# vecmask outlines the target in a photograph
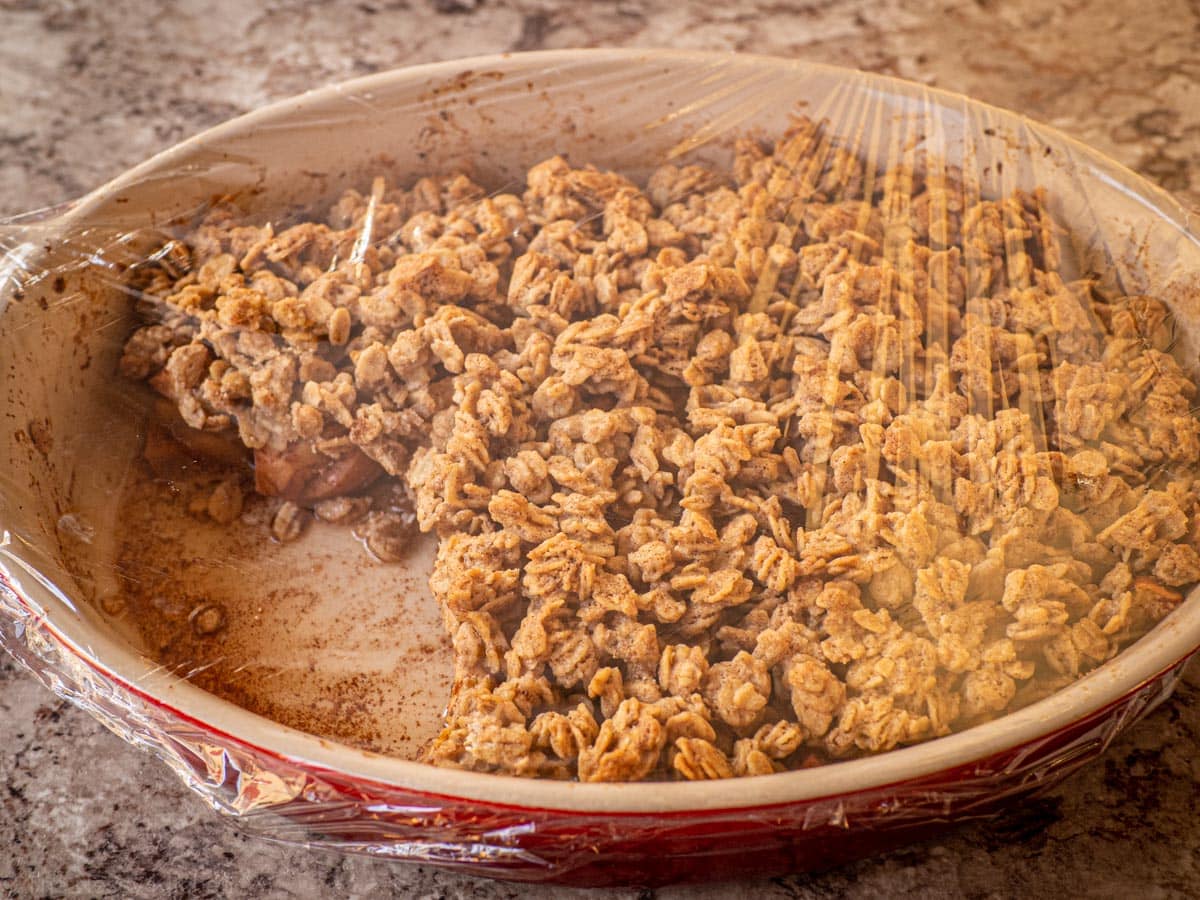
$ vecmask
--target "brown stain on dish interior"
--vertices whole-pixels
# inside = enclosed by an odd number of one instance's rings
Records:
[[[136,624],[145,645],[160,665],[223,699],[293,728],[365,749],[411,759],[437,731],[448,696],[451,674],[448,640],[442,637],[438,613],[426,586],[422,541],[409,561],[384,565],[368,558],[347,527],[315,523],[300,540],[284,545],[266,539],[270,503],[251,494],[241,519],[226,527],[186,513],[186,497],[212,478],[201,472],[165,483],[141,467],[121,500],[122,535],[115,565],[120,575],[123,617]],[[217,622],[219,627],[197,627],[197,622]]]

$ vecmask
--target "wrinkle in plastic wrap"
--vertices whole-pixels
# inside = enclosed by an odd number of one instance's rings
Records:
[[[138,569],[122,536],[133,514],[118,501],[136,463],[141,432],[105,417],[140,410],[111,373],[131,325],[128,269],[218,197],[230,195],[260,218],[318,206],[382,170],[404,185],[421,175],[467,170],[486,186],[512,186],[530,165],[558,152],[643,179],[659,162],[727,164],[734,137],[773,138],[799,113],[824,124],[829,143],[865,159],[869,179],[904,161],[931,178],[958,178],[981,198],[1047,186],[1056,221],[1070,225],[1061,275],[1092,275],[1112,291],[1157,293],[1171,306],[1179,329],[1171,344],[1176,356],[1195,361],[1200,325],[1200,248],[1183,211],[1145,184],[1061,136],[1007,113],[916,86],[861,74],[749,56],[601,51],[540,54],[453,63],[367,79],[297,98],[221,127],[168,152],[79,202],[12,220],[0,229],[0,352],[13,362],[0,401],[17,429],[3,438],[11,463],[0,477],[0,643],[54,692],[85,709],[123,739],[158,756],[213,808],[267,839],[438,865],[506,878],[592,884],[665,882],[822,868],[994,811],[1017,798],[1047,788],[1104,751],[1114,737],[1168,696],[1200,639],[1196,599],[1188,600],[1146,639],[1154,644],[1109,684],[1103,667],[1087,679],[1101,703],[1076,684],[1077,716],[1047,700],[1014,714],[1012,735],[970,748],[957,736],[930,743],[950,748],[937,766],[904,749],[915,768],[879,779],[859,760],[829,769],[836,792],[753,793],[753,803],[728,792],[694,804],[597,801],[581,806],[537,789],[477,797],[429,788],[452,782],[365,774],[338,738],[410,759],[436,729],[450,681],[439,615],[427,592],[428,546],[399,570],[361,566],[358,543],[349,531],[305,547],[281,545],[267,570],[246,553],[250,531],[160,547],[174,561]],[[171,641],[194,640],[203,616],[244,636],[216,657],[167,657]],[[149,612],[180,623],[175,632],[141,633],[129,619]],[[137,583],[148,606],[128,610],[120,592]],[[369,245],[370,210],[353,257]],[[221,701],[202,690],[227,677]],[[838,771],[862,773],[862,783],[838,780]]]

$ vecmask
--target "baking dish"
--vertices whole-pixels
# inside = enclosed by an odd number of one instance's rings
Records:
[[[0,576],[4,583],[2,641],[56,691],[78,702],[124,737],[161,755],[205,800],[270,838],[432,863],[500,877],[586,884],[647,883],[800,870],[830,865],[998,808],[1060,779],[1099,753],[1114,736],[1166,697],[1200,642],[1200,602],[1193,596],[1140,642],[1078,683],[1000,720],[918,746],[821,768],[731,782],[611,785],[539,782],[437,769],[396,757],[371,754],[277,723],[200,689],[183,673],[168,672],[112,606],[112,562],[124,526],[113,501],[138,450],[137,418],[112,415],[125,401],[111,372],[131,315],[117,270],[144,247],[152,229],[229,192],[248,210],[279,210],[315,202],[383,167],[406,177],[466,167],[483,183],[502,185],[537,160],[558,151],[642,177],[663,159],[721,160],[739,134],[778,132],[794,111],[825,119],[867,155],[882,159],[893,146],[929,147],[977,173],[985,194],[1045,184],[1076,239],[1075,257],[1128,292],[1152,290],[1170,302],[1180,324],[1182,359],[1197,360],[1200,246],[1178,204],[1132,174],[1051,130],[960,97],[874,76],[782,60],[717,54],[604,50],[541,53],[458,61],[374,76],[285,101],[184,142],[81,200],[55,219],[10,226],[0,324],[6,471],[0,478]],[[402,576],[391,569],[361,567],[332,543],[303,551],[322,556],[318,581],[293,557],[287,569],[328,602],[308,607],[312,626],[339,634],[339,652],[356,673],[394,670],[408,693],[380,708],[409,725],[394,752],[410,756],[444,697],[422,640],[437,623],[420,574],[428,559],[417,553]],[[287,641],[273,664],[276,682],[298,696],[333,664],[314,642]],[[400,645],[381,655],[368,621],[345,612],[385,596],[408,627],[392,629]],[[225,582],[206,574],[205,591],[236,589],[247,599],[273,588],[234,566]]]

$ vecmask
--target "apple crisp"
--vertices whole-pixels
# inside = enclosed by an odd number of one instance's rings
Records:
[[[1195,385],[1172,356],[1173,317],[1155,297],[1105,295],[1093,281],[1061,278],[1058,233],[1041,190],[985,200],[965,176],[931,162],[876,171],[810,121],[800,120],[776,142],[739,141],[731,172],[664,164],[644,183],[555,156],[529,169],[520,193],[490,193],[463,174],[426,178],[403,190],[378,177],[366,195],[350,189],[322,215],[280,226],[250,223],[233,206],[217,206],[133,272],[143,324],[129,337],[119,369],[171,401],[146,449],[151,463],[171,441],[227,462],[230,472],[195,502],[198,514],[233,522],[249,487],[279,504],[270,528],[277,541],[298,539],[313,518],[354,527],[378,559],[401,559],[416,527],[439,539],[431,586],[454,646],[456,677],[444,729],[423,755],[429,763],[488,772],[592,781],[723,778],[784,771],[946,735],[1035,701],[1101,664],[1171,611],[1200,575]]]

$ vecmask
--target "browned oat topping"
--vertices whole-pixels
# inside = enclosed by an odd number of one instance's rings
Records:
[[[1152,296],[1102,296],[1091,282],[1062,280],[1055,234],[1041,191],[983,200],[953,174],[908,165],[878,175],[802,120],[773,146],[742,140],[731,174],[666,164],[645,184],[554,157],[530,169],[523,194],[490,194],[463,175],[422,179],[406,191],[376,180],[368,196],[349,190],[320,221],[253,226],[222,206],[140,271],[144,324],[129,339],[119,368],[172,400],[181,418],[146,449],[153,463],[166,439],[199,445],[234,435],[254,454],[254,489],[281,502],[270,529],[280,542],[298,538],[313,519],[351,525],[381,560],[403,556],[415,524],[440,539],[431,585],[455,648],[456,680],[445,727],[424,756],[431,763],[483,771],[595,781],[717,778],[775,772],[945,735],[1034,701],[1105,661],[1170,611],[1200,574],[1195,387],[1170,354],[1171,313]],[[197,513],[232,522],[244,502],[239,480],[226,478],[196,503]]]

